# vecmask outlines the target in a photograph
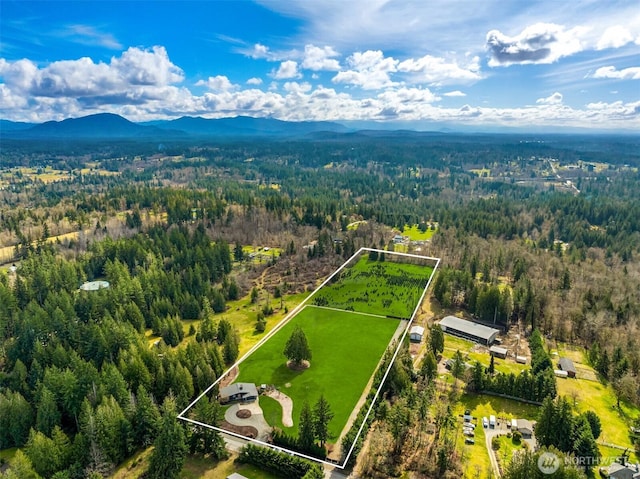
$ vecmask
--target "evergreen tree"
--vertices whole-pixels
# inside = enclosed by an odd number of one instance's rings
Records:
[[[5,479],[41,479],[41,477],[34,469],[31,462],[26,454],[22,450],[18,449],[14,457],[10,462],[10,468],[3,473],[0,473],[0,478]]]
[[[453,363],[451,368],[451,372],[455,379],[460,379],[465,371],[465,364],[464,359],[460,351],[456,350],[453,357]]]
[[[329,423],[334,416],[333,412],[331,411],[330,407],[323,394],[322,393],[314,407],[313,414],[313,419],[315,436],[320,442],[321,447],[323,447],[328,438],[329,432]]]
[[[479,361],[475,361],[472,372],[472,377],[471,386],[474,392],[479,392],[484,390],[485,382],[485,375],[484,368]]]
[[[435,357],[436,357],[444,351],[444,334],[440,326],[436,324],[437,325],[433,325],[430,331],[429,342],[429,346]]]
[[[314,429],[314,419],[310,408],[307,402],[304,402],[300,415],[298,431],[299,431],[298,438],[298,443],[303,450],[310,451],[314,443],[315,438]]]
[[[149,463],[148,476],[151,479],[173,479],[178,477],[183,466],[187,449],[184,430],[182,426],[178,421],[175,400],[171,397],[167,397],[163,404],[161,425],[159,434],[154,444],[154,449],[151,455]]]
[[[137,390],[135,398],[136,404],[133,420],[133,428],[134,442],[138,445],[146,447],[152,444],[157,434],[160,423],[160,414],[158,408],[153,399],[144,386],[140,385]]]
[[[57,407],[55,396],[53,394],[48,388],[42,387],[40,394],[40,399],[38,402],[36,418],[36,429],[46,435],[50,435],[54,427],[60,424],[61,415]]]
[[[600,435],[601,431],[601,422],[599,417],[594,411],[588,410],[582,414],[588,422],[590,426],[593,438],[597,440]]]
[[[421,373],[427,382],[431,382],[434,381],[437,375],[437,362],[433,353],[430,349],[425,354],[423,360],[421,369]]]
[[[312,357],[312,354],[308,344],[306,336],[300,326],[296,326],[286,344],[284,351],[284,355],[295,365],[301,365],[305,361],[310,361]]]
[[[210,454],[218,460],[229,456],[225,448],[225,443],[219,432],[209,428],[194,424],[189,439],[189,450],[191,454],[198,452],[205,454]],[[193,419],[205,424],[216,425],[223,419],[224,414],[219,404],[215,399],[211,400],[205,395],[195,404],[190,414]]]

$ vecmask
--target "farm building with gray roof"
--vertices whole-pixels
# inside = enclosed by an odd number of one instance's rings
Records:
[[[466,339],[486,345],[491,345],[495,340],[500,331],[497,329],[452,316],[447,316],[441,320],[440,319],[439,325],[444,332]]]

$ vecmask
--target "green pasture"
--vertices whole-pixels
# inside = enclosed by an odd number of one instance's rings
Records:
[[[330,436],[336,441],[347,422],[399,324],[398,320],[308,306],[302,310],[265,343],[240,364],[238,382],[250,382],[258,384],[272,384],[292,398],[294,427],[283,429],[290,434],[297,435],[298,419],[305,400],[311,407],[323,393],[335,416],[329,425]],[[283,352],[287,341],[295,326],[300,326],[306,335],[312,354],[309,368],[301,372],[288,369]],[[276,408],[267,405],[268,414],[274,416]]]
[[[421,241],[428,240],[434,235],[438,228],[432,230],[429,226],[425,232],[420,231],[417,224],[412,225],[405,225],[403,229],[402,236],[408,236],[411,241]]]
[[[640,409],[629,404],[621,403],[621,409],[617,409],[615,393],[610,385],[604,385],[598,381],[582,379],[558,378],[557,382],[558,388],[558,394],[566,396],[575,408],[576,412],[581,412],[592,409],[600,418],[603,429],[597,442],[604,442],[633,449],[629,435],[629,428],[634,420],[640,413]]]
[[[443,354],[444,360],[452,358],[457,350],[460,350],[466,362],[473,365],[476,360],[486,367],[490,365],[490,357],[488,350],[484,351],[473,351],[476,343],[444,333],[445,343],[445,348]],[[530,368],[530,364],[523,364],[517,363],[512,358],[506,359],[495,358],[494,363],[494,367],[497,372],[518,374],[523,371]]]
[[[313,303],[317,305],[367,313],[380,314],[409,319],[427,283],[433,272],[433,267],[429,266],[391,261],[371,261],[365,252],[353,266],[346,268],[340,273],[338,278],[323,287],[313,298]],[[387,254],[387,259],[393,255]]]

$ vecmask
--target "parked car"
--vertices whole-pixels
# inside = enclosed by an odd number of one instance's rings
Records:
[[[482,419],[482,423],[484,428],[488,428],[489,424],[487,417],[483,417]]]
[[[474,431],[470,429],[465,429],[463,432],[464,435],[470,437],[474,437],[475,435]]]
[[[469,437],[465,438],[465,444],[471,444],[471,445],[475,444],[475,440]]]

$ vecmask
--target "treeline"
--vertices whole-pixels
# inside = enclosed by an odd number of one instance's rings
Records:
[[[510,373],[494,373],[490,367],[487,372],[477,361],[473,367],[470,386],[474,391],[488,391],[524,399],[530,401],[541,403],[548,397],[555,398],[557,393],[557,384],[551,359],[544,347],[544,341],[539,331],[535,329],[529,339],[531,354],[531,370],[525,370],[518,374]]]

